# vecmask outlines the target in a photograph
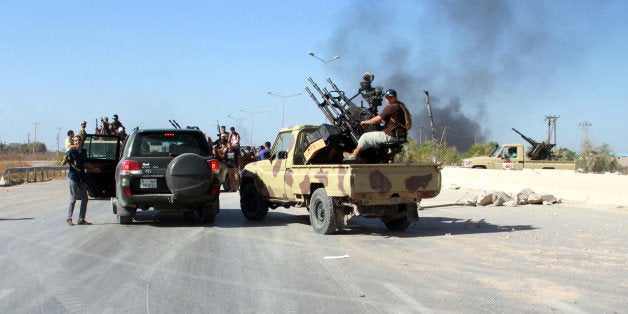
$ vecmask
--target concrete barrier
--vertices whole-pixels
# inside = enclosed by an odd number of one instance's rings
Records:
[[[560,199],[565,203],[578,203],[618,207],[628,207],[628,176],[613,174],[588,174],[580,173],[569,170],[530,170],[526,169],[519,171],[480,169],[471,169],[452,167],[447,167],[442,170],[443,189],[447,189],[453,184],[472,190],[487,190],[502,191],[508,193],[517,193],[528,187],[539,194],[551,194]]]
[[[57,175],[67,177],[68,166],[61,167],[53,166],[45,166],[43,167],[18,167],[6,168],[0,180],[0,186],[10,186],[16,182],[12,177],[16,175],[24,176],[24,182],[34,182],[47,180],[51,180],[50,174],[51,172],[54,179]]]

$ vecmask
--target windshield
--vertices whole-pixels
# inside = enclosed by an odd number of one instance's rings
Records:
[[[140,156],[144,157],[159,156],[174,156],[186,153],[193,153],[205,156],[209,155],[208,145],[204,145],[199,142],[199,138],[192,133],[186,132],[177,132],[167,131],[165,132],[139,133],[134,140],[132,149],[131,156]]]
[[[501,146],[498,147],[488,156],[493,157],[500,157],[501,155],[501,154],[503,147]]]
[[[116,160],[118,155],[118,138],[116,137],[99,136],[97,137],[87,136],[84,142],[84,148],[86,149],[89,159]]]

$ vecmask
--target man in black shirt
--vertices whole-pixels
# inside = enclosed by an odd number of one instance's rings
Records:
[[[87,159],[87,151],[83,147],[83,138],[80,136],[74,136],[74,146],[69,150],[67,152],[62,162],[62,165],[69,164],[69,172],[68,177],[70,192],[70,199],[66,223],[69,225],[73,225],[72,218],[76,200],[81,200],[79,216],[77,223],[79,225],[91,225],[91,223],[85,220],[88,200],[87,188],[85,181],[85,163]]]

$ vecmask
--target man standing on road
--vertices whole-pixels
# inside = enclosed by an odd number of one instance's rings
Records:
[[[66,223],[71,226],[73,225],[72,218],[76,200],[81,200],[79,216],[77,223],[79,225],[91,225],[91,223],[85,220],[88,200],[87,188],[84,180],[85,176],[85,163],[87,159],[87,151],[83,147],[83,138],[77,135],[74,139],[74,145],[66,154],[61,164],[62,166],[69,162],[69,177],[70,199]]]

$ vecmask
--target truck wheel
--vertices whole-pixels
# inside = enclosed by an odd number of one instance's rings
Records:
[[[113,214],[117,214],[117,199],[113,197],[111,198],[111,202],[113,213]]]
[[[324,188],[317,188],[311,196],[309,211],[311,224],[315,232],[321,234],[330,234],[336,231],[337,225],[335,218],[335,210],[333,206],[332,198],[327,195]]]
[[[384,223],[388,229],[388,230],[393,231],[404,231],[409,227],[410,223],[407,218],[408,217],[403,217],[394,220],[384,221]]]
[[[135,208],[127,207],[123,208],[128,212],[129,212],[132,214],[128,216],[122,216],[118,214],[117,215],[117,220],[119,224],[131,224],[136,210]]]
[[[267,214],[269,209],[268,203],[263,199],[259,195],[255,187],[254,183],[250,182],[243,185],[240,190],[240,203],[241,209],[243,214],[248,220],[259,221],[263,220]]]
[[[217,200],[214,204],[210,203],[199,207],[197,210],[197,212],[200,222],[206,224],[212,223],[215,221],[215,217],[218,211],[219,205],[219,201]]]

